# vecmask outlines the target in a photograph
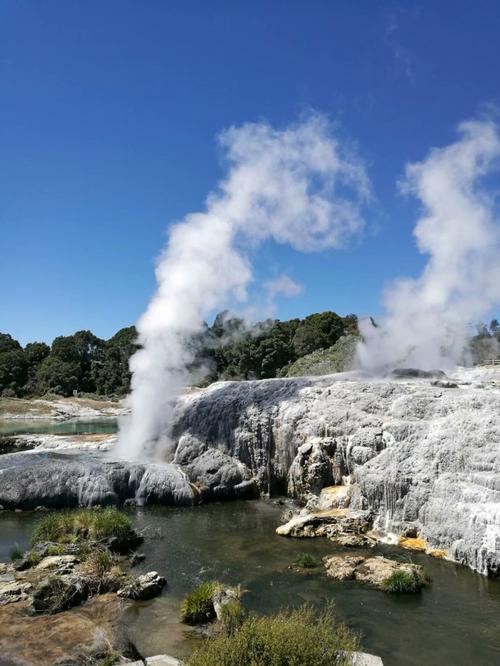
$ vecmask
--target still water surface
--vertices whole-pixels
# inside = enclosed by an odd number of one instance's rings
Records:
[[[117,432],[118,425],[116,417],[100,417],[92,419],[75,419],[63,421],[31,419],[31,420],[16,419],[8,420],[0,420],[0,435],[43,434],[71,435],[82,434],[100,434],[113,433]]]
[[[459,566],[382,545],[379,551],[399,559],[410,559],[425,566],[434,581],[422,594],[396,597],[358,585],[354,582],[338,583],[326,578],[321,569],[314,573],[296,573],[288,568],[298,552],[309,552],[318,559],[336,551],[331,543],[321,539],[287,539],[274,534],[282,508],[271,502],[254,501],[207,505],[193,508],[149,508],[132,513],[138,529],[145,529],[148,536],[142,549],[148,558],[137,571],[156,570],[167,577],[168,585],[161,597],[148,602],[135,603],[125,615],[131,638],[144,655],[167,653],[180,657],[189,653],[195,639],[178,620],[178,611],[183,595],[201,581],[216,578],[229,584],[241,584],[248,590],[243,603],[250,610],[268,612],[308,602],[320,605],[327,600],[334,599],[339,616],[352,628],[360,633],[363,648],[382,657],[386,666],[500,666],[500,581],[489,580]],[[14,542],[26,545],[36,514],[3,512],[0,516],[0,560],[5,560]]]

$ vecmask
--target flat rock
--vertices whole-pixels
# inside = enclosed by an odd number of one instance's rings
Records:
[[[423,571],[423,567],[414,564],[394,561],[382,556],[375,556],[366,558],[355,568],[354,576],[357,581],[379,589],[383,589],[384,583],[391,575],[398,571],[422,575]]]
[[[325,565],[327,575],[335,580],[340,581],[350,580],[354,578],[356,567],[360,564],[365,561],[365,557],[361,556],[341,555],[334,555],[336,556],[325,557],[323,561]]]
[[[28,603],[25,601],[0,607],[0,663],[19,666],[54,666],[58,664],[84,664],[97,663],[101,655],[113,650],[131,659],[137,659],[139,656],[128,639],[120,618],[125,604],[113,594],[107,594],[90,599],[82,606],[54,615],[28,615],[27,610]]]
[[[8,582],[0,582],[0,605],[3,605],[27,599],[29,590],[33,587],[28,582],[14,581]]]
[[[72,568],[79,562],[78,558],[72,555],[59,555],[57,556],[48,556],[42,559],[42,560],[36,567],[37,570],[57,569],[62,567],[66,569]]]
[[[368,653],[360,652],[353,652],[352,655],[352,666],[383,666],[383,662],[381,658],[377,656]]]
[[[281,536],[302,537],[309,537],[324,536],[332,538],[337,535],[353,534],[357,535],[367,531],[371,526],[371,516],[369,512],[365,511],[355,511],[348,509],[331,509],[327,511],[309,513],[292,517],[287,523],[277,528],[276,533]]]

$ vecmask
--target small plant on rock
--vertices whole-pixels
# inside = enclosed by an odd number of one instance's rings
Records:
[[[421,590],[427,583],[427,576],[416,571],[408,571],[400,570],[393,573],[384,581],[383,586],[384,591],[397,594],[404,593],[415,593]]]
[[[12,548],[10,551],[10,558],[12,562],[18,561],[18,560],[22,559],[24,554],[23,551],[20,546],[16,543]]]
[[[215,619],[215,612],[213,604],[213,598],[215,593],[222,588],[221,582],[213,581],[209,581],[201,584],[191,592],[187,594],[182,603],[180,611],[180,620],[188,624],[199,624]]]
[[[294,566],[302,568],[313,568],[318,566],[318,563],[313,556],[308,553],[298,553],[293,562]]]
[[[220,613],[221,626],[226,635],[233,636],[241,627],[246,617],[246,613],[239,600],[235,599],[229,601],[222,606]]]

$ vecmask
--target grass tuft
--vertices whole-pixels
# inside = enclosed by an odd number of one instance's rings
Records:
[[[337,621],[331,604],[321,613],[317,614],[309,604],[296,610],[285,611],[269,616],[248,616],[233,634],[224,633],[207,641],[193,652],[186,662],[186,666],[266,666],[274,665],[305,666],[346,666],[352,662],[349,653],[358,649],[358,638],[341,623]]]
[[[181,621],[190,624],[200,624],[211,620],[215,617],[215,613],[213,605],[213,595],[223,586],[218,581],[209,581],[201,584],[191,592],[187,594],[182,603],[180,611],[180,617]]]
[[[235,599],[229,601],[221,607],[220,618],[222,628],[226,635],[231,636],[235,634],[241,627],[246,617],[246,613],[239,600]]]
[[[24,553],[20,546],[17,543],[11,548],[10,553],[10,558],[12,562],[14,562],[22,559],[24,555]]]
[[[384,581],[383,586],[384,591],[397,594],[404,593],[415,593],[421,590],[427,583],[427,578],[424,574],[420,574],[416,571],[410,572],[400,570],[393,573]]]
[[[313,556],[307,553],[298,553],[293,562],[294,566],[302,568],[313,568],[318,566],[318,563]]]

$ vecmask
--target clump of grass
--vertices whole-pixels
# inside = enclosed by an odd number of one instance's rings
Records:
[[[10,558],[12,562],[18,561],[19,560],[23,558],[24,554],[24,553],[20,546],[17,543],[11,548],[10,553]]]
[[[337,621],[331,604],[319,615],[309,604],[295,610],[285,611],[269,616],[250,616],[245,619],[238,630],[231,635],[225,633],[208,640],[200,647],[193,652],[186,662],[186,666],[229,666],[235,664],[239,666],[266,666],[270,665],[317,666],[347,666],[351,661],[350,653],[358,648],[358,638],[342,624]]]
[[[47,555],[50,556],[57,556],[64,555],[66,551],[65,547],[61,544],[62,545],[52,545],[47,548]]]
[[[123,580],[124,575],[122,569],[117,563],[116,559],[108,549],[94,549],[88,553],[82,565],[82,570],[85,574],[88,585],[92,594],[99,594],[104,591],[114,591],[118,589]]]
[[[27,554],[26,559],[28,563],[29,567],[34,567],[40,563],[42,559],[41,555],[35,551],[32,550]]]
[[[98,549],[90,552],[83,564],[83,568],[85,572],[92,576],[99,577],[99,578],[105,576],[111,569],[114,565],[115,561],[110,552],[105,549]]]
[[[120,659],[120,653],[113,651],[101,657],[97,663],[97,666],[112,666],[117,663]]]
[[[313,556],[307,553],[298,553],[293,562],[294,566],[302,568],[313,568],[319,565]]]
[[[390,575],[383,583],[383,588],[385,592],[398,594],[403,593],[415,593],[421,590],[427,583],[427,578],[425,574],[421,574],[416,571],[407,571],[399,570]]]
[[[231,636],[235,634],[241,627],[246,617],[246,613],[239,600],[235,599],[229,601],[221,607],[220,618],[222,628],[226,635]]]
[[[201,584],[191,592],[187,594],[182,603],[180,611],[180,621],[190,624],[198,624],[212,620],[215,616],[213,601],[214,594],[222,587],[221,583],[214,581],[209,581]]]
[[[132,524],[130,519],[127,515],[113,507],[103,509],[99,508],[74,510],[50,513],[43,517],[35,527],[31,537],[32,545],[41,542],[49,541],[59,543],[70,543],[86,539],[100,540],[109,537],[125,538],[132,530]]]

